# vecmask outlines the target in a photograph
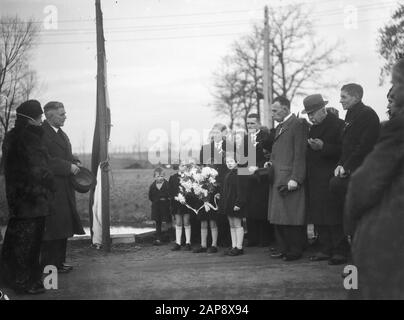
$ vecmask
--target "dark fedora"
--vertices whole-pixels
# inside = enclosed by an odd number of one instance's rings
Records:
[[[71,180],[73,187],[77,192],[82,193],[87,193],[90,189],[94,187],[96,183],[96,179],[92,173],[91,171],[84,167],[79,167],[80,169],[79,173],[75,175],[71,176]]]
[[[323,100],[323,98],[321,94],[315,94],[307,96],[303,101],[304,107],[305,108],[302,112],[303,114],[307,114],[318,110],[324,107],[328,104],[328,101]]]

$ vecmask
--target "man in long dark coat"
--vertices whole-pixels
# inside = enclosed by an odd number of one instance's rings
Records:
[[[343,218],[342,212],[336,207],[335,200],[330,193],[329,188],[329,181],[334,175],[334,170],[339,160],[341,153],[341,139],[344,122],[333,113],[326,111],[325,105],[329,102],[324,100],[320,94],[315,94],[306,97],[303,102],[305,109],[302,113],[307,113],[310,120],[313,124],[310,128],[306,158],[307,168],[307,187],[306,191],[308,203],[307,204],[307,224],[314,224],[318,237],[320,249],[318,253],[309,259],[313,261],[327,260],[345,248],[339,248],[344,245]]]
[[[372,152],[367,156],[361,167],[352,175],[348,190],[345,215],[346,220],[352,223],[355,228],[352,245],[352,260],[358,271],[358,290],[348,290],[351,298],[358,299],[370,299],[374,300],[387,299],[391,300],[404,299],[404,235],[403,231],[404,219],[403,211],[404,205],[404,86],[398,86],[390,93],[392,101],[389,106],[390,120],[384,124],[381,130],[380,137]],[[402,66],[404,66],[404,60],[401,60]]]
[[[334,173],[335,177],[330,180],[330,188],[337,204],[338,210],[343,214],[345,203],[345,198],[349,181],[349,178],[362,163],[367,155],[371,152],[379,136],[380,126],[379,118],[374,110],[362,103],[363,89],[360,85],[353,83],[344,85],[341,89],[341,97],[340,101],[343,107],[347,111],[345,119],[345,126],[342,141],[342,151],[340,159]],[[331,264],[344,264],[347,260],[347,252],[345,253],[336,255],[328,262]],[[345,230],[345,234],[350,234],[350,230]]]
[[[272,149],[270,160],[272,163],[274,177],[269,189],[268,220],[275,225],[275,234],[279,252],[270,254],[272,258],[282,258],[286,261],[296,260],[301,258],[305,242],[305,225],[306,221],[305,202],[306,157],[308,130],[307,123],[297,118],[290,110],[290,101],[283,97],[279,97],[274,100],[272,107],[273,117],[279,124],[276,128],[276,134]]]
[[[50,156],[50,166],[55,176],[56,190],[55,200],[53,206],[54,210],[53,215],[46,218],[44,239],[42,247],[42,263],[44,266],[49,265],[55,265],[60,273],[69,272],[73,267],[66,264],[66,251],[67,239],[75,234],[84,234],[84,233],[76,207],[76,203],[75,192],[69,178],[80,170],[77,164],[80,162],[72,155],[72,148],[68,137],[61,129],[66,119],[66,114],[63,104],[59,102],[49,102],[44,107],[46,120],[43,124],[43,140]]]
[[[267,218],[268,212],[269,181],[264,179],[257,174],[248,175],[248,188],[246,212],[247,218],[246,217],[248,234],[248,246],[268,246],[273,235],[273,231]],[[268,159],[269,154],[271,150],[274,137],[274,130],[271,135],[268,129],[261,126],[258,114],[250,114],[247,118],[248,135],[246,135],[245,139],[250,139],[255,154],[256,168],[263,168],[265,163]]]

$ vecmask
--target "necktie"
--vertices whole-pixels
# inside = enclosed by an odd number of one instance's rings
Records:
[[[277,126],[276,130],[276,134],[277,136],[281,134],[282,132],[283,127],[283,123],[281,123]]]

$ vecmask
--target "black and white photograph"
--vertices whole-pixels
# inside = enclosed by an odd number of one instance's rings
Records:
[[[54,0],[0,0],[0,301],[4,305],[9,300],[127,300],[148,302],[135,304],[153,318],[248,317],[258,312],[254,302],[266,300],[404,300],[404,2],[400,0]]]

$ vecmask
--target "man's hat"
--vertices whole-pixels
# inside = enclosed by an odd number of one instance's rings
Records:
[[[328,101],[323,100],[323,98],[321,94],[314,94],[306,97],[303,101],[304,106],[305,110],[302,111],[303,114],[307,114],[318,110],[322,108],[329,103],[328,102]]]
[[[90,170],[89,170],[84,167],[80,167],[80,171],[75,175],[71,176],[71,182],[75,190],[80,193],[87,193],[90,189],[94,187],[96,183],[96,179]]]

